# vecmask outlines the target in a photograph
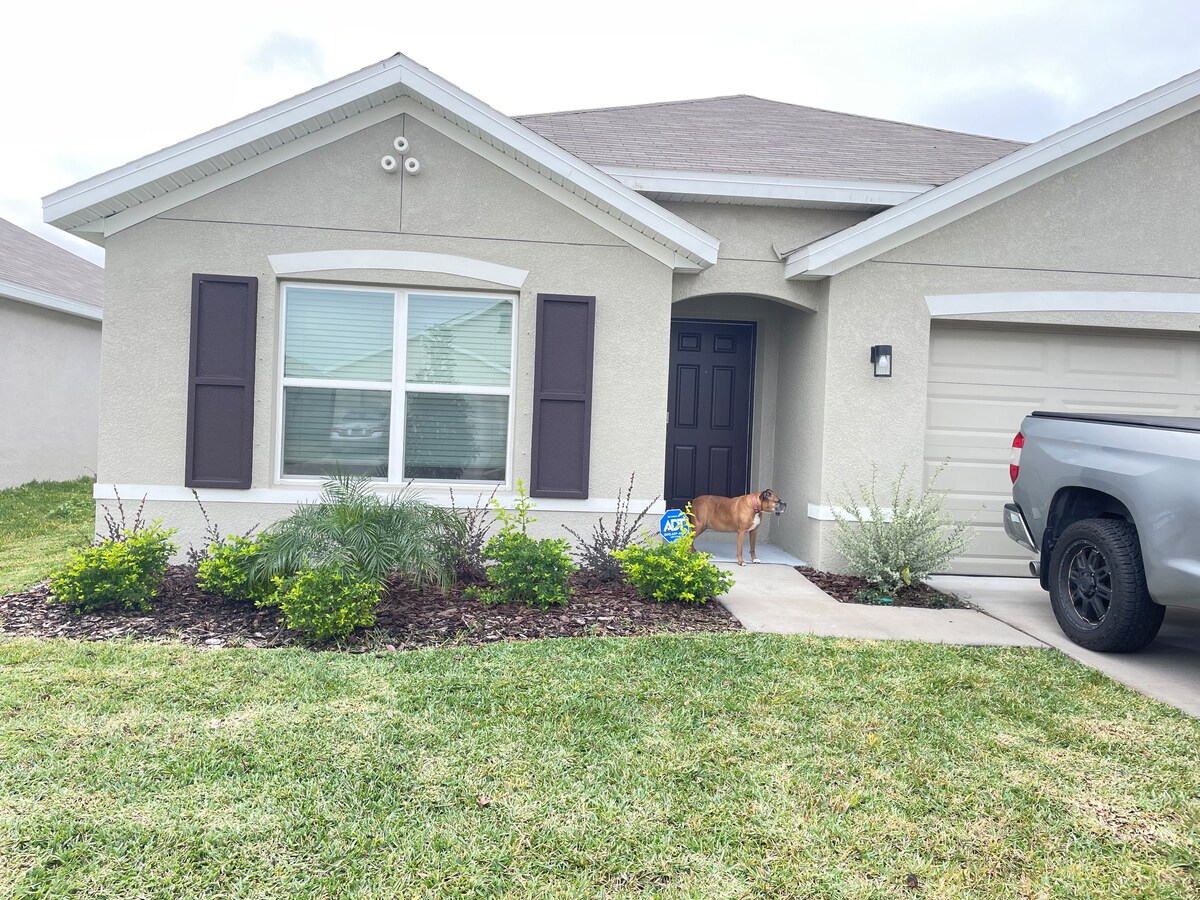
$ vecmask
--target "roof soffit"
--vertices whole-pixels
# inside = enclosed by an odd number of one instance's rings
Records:
[[[882,212],[843,231],[784,253],[785,277],[792,279],[822,278],[839,273],[878,256],[1150,132],[1200,110],[1200,71],[1196,71],[1051,135],[994,162]]]

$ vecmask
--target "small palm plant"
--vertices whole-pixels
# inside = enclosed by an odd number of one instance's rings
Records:
[[[382,589],[389,577],[400,576],[420,587],[434,586],[445,592],[453,583],[455,575],[455,539],[463,527],[460,519],[449,511],[428,505],[409,487],[385,499],[375,493],[368,478],[339,476],[326,482],[319,502],[300,506],[296,511],[267,530],[261,549],[249,563],[252,581],[270,585],[277,579],[288,579],[300,572],[317,570],[336,573],[348,580],[373,583]]]

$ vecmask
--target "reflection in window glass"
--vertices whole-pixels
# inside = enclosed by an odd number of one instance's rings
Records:
[[[481,386],[509,386],[512,358],[512,304],[508,301],[485,298],[434,296],[414,294],[409,296],[407,330],[407,380],[411,383]]]
[[[289,288],[287,292],[285,334],[285,377],[389,382],[392,374],[394,294],[390,293],[314,288]]]
[[[407,396],[404,478],[443,480],[504,481],[506,472],[506,460],[509,398],[505,396],[410,392]]]
[[[295,387],[285,386],[284,391],[283,475],[327,477],[341,473],[386,478],[388,467],[391,393],[387,391]]]

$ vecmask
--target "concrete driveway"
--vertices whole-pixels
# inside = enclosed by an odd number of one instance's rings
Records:
[[[1172,705],[1193,716],[1200,716],[1200,611],[1172,608],[1167,610],[1163,626],[1155,640],[1144,650],[1131,654],[1106,654],[1089,651],[1071,642],[1060,629],[1051,609],[1048,594],[1041,589],[1036,579],[965,576],[933,576],[926,581],[939,590],[957,594],[996,619],[1147,695]]]

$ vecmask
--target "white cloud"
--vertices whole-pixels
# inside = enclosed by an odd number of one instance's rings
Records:
[[[40,197],[402,51],[503,112],[514,114],[746,92],[789,102],[1021,139],[1035,139],[1196,68],[1195,35],[1200,33],[1200,5],[1193,0],[1012,0],[996,5],[939,0],[847,0],[834,4],[769,3],[736,9],[707,0],[689,4],[684,16],[673,6],[609,0],[598,15],[593,7],[537,0],[516,7],[492,2],[436,4],[298,0],[284,3],[213,0],[182,18],[165,18],[160,3],[63,0],[56,4],[26,5],[11,22],[0,64],[0,83],[5,85],[6,140],[0,142],[0,215],[27,227],[40,221]]]
[[[259,44],[248,58],[246,64],[251,71],[269,75],[284,72],[309,77],[318,82],[326,79],[322,49],[313,38],[301,37],[277,30],[271,34]]]

